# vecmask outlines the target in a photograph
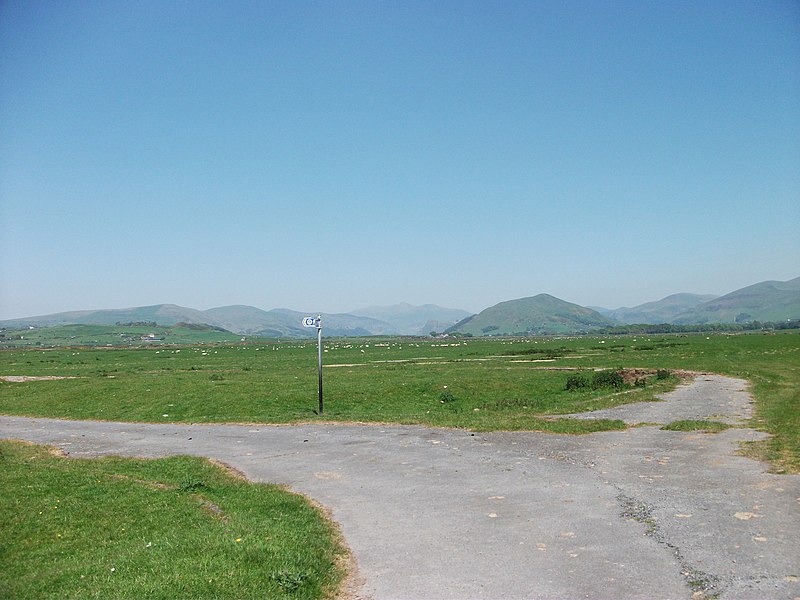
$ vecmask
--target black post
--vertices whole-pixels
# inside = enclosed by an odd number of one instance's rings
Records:
[[[319,415],[322,415],[324,410],[323,403],[323,390],[322,367],[322,335],[321,316],[318,316],[316,320],[318,335],[318,385]]]

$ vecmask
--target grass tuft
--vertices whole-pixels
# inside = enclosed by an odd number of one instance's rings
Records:
[[[679,420],[663,426],[660,430],[673,431],[703,431],[711,433],[717,433],[731,428],[732,426],[722,422],[706,420]]]

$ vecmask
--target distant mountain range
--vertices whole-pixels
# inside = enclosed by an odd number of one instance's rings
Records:
[[[220,326],[236,333],[268,337],[303,337],[316,336],[316,328],[303,328],[302,321],[304,316],[317,316],[306,313],[280,308],[266,311],[250,306],[229,306],[202,311],[209,316]],[[321,313],[322,322],[326,335],[338,337],[380,335],[392,335],[400,333],[391,324],[373,319],[347,314],[335,314]]]
[[[214,308],[203,311],[171,304],[160,304],[150,306],[116,309],[75,311],[12,320],[0,321],[0,328],[44,327],[71,324],[106,324],[151,322],[170,326],[180,323],[209,325],[239,334],[268,337],[316,337],[316,329],[302,327],[302,317],[317,315],[280,308],[267,311],[254,307],[239,305]],[[407,304],[400,304],[395,306],[373,307],[360,310],[357,314],[321,314],[325,335],[339,337],[381,335],[427,335],[433,330],[441,331],[470,314],[465,310],[444,308],[429,304],[417,307]],[[381,317],[373,319],[372,314]]]
[[[485,335],[579,334],[620,324],[664,324],[684,325],[720,323],[770,322],[800,319],[800,277],[786,282],[768,281],[743,288],[721,297],[682,293],[630,308],[607,309],[582,307],[545,294],[500,303],[461,321],[446,332],[478,336]]]
[[[800,318],[800,277],[787,281],[765,281],[735,291],[721,297],[690,294],[675,294],[658,301],[644,304],[631,308],[620,308],[613,310],[595,308],[599,313],[625,324],[653,324],[666,323],[680,325],[720,323],[742,323],[755,321],[773,322]]]
[[[800,319],[800,277],[788,281],[767,281],[749,286],[720,297],[682,293],[630,308],[609,309],[576,305],[546,294],[502,302],[473,316],[467,311],[431,305],[415,306],[405,303],[389,306],[372,306],[347,313],[321,314],[325,336],[428,335],[431,331],[475,335],[535,335],[587,333],[598,329],[621,324],[692,324],[770,322]],[[42,316],[0,321],[0,328],[8,329],[73,324],[107,324],[147,322],[169,325],[181,323],[210,325],[243,335],[274,337],[313,337],[317,331],[302,326],[302,317],[311,314],[285,309],[264,310],[250,306],[226,306],[203,311],[171,304],[120,309],[74,311]]]
[[[387,306],[374,306],[352,311],[350,314],[379,320],[390,324],[401,333],[411,335],[427,335],[432,331],[441,332],[471,314],[467,311],[460,309],[445,308],[431,304],[427,304],[420,306],[414,306],[407,303],[402,303],[397,305]]]

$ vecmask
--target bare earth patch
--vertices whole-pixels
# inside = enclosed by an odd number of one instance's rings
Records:
[[[60,380],[69,379],[76,379],[79,377],[69,376],[26,376],[8,375],[6,376],[0,376],[0,380],[3,381],[17,383],[17,382],[40,381]]]

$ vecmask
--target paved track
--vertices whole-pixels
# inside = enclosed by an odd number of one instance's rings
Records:
[[[537,599],[594,598],[701,598],[718,594],[720,598],[800,599],[800,556],[797,539],[800,528],[800,476],[768,475],[763,464],[734,455],[738,442],[759,439],[764,435],[749,429],[731,429],[719,434],[667,432],[654,425],[577,437],[525,432],[485,434],[417,427],[316,424],[292,426],[197,426],[83,422],[0,417],[0,436],[57,445],[73,456],[112,454],[152,457],[181,453],[213,457],[234,466],[255,481],[284,483],[330,507],[357,559],[361,583],[355,593],[358,598],[384,599],[457,598]],[[734,423],[749,418],[751,400],[744,381],[703,374],[656,403],[635,404],[587,415],[621,418],[629,422],[664,423],[683,418],[709,417]]]

